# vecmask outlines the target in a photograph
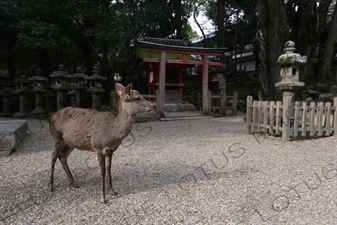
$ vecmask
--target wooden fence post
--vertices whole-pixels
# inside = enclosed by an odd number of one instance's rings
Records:
[[[247,96],[246,111],[246,132],[247,134],[251,134],[251,127],[252,113],[252,109],[253,97],[251,96]]]
[[[208,94],[204,97],[208,98],[207,103],[208,101],[208,105],[206,110],[204,110],[204,114],[209,115],[211,111],[212,107],[212,97],[211,99],[212,95],[211,90],[209,90]]]
[[[290,139],[290,115],[292,115],[292,113],[288,110],[294,110],[292,109],[291,108],[291,101],[292,97],[290,96],[284,96],[283,99],[283,117],[282,140],[283,142],[291,140]]]
[[[227,95],[225,92],[223,95],[222,91],[224,90],[220,90],[220,110],[219,110],[222,115],[225,115],[226,113],[226,107],[227,99]]]
[[[333,114],[333,123],[332,127],[333,125],[333,131],[334,129],[333,135],[337,135],[337,97],[334,97],[333,100],[333,105],[335,109],[335,110]]]
[[[233,115],[237,115],[237,111],[238,99],[238,93],[239,92],[235,91],[233,93]]]
[[[200,110],[200,104],[201,98],[201,94],[199,91],[197,94],[197,104],[196,105],[198,110]]]
[[[158,88],[156,91],[156,112],[157,116],[160,116],[160,112],[161,114],[159,106],[160,105],[159,100],[160,102],[159,93],[160,95],[160,91]]]

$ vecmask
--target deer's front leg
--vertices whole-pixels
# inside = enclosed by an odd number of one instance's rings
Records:
[[[104,149],[103,151],[105,155],[106,163],[106,168],[108,179],[108,190],[110,194],[118,195],[117,192],[115,192],[112,185],[111,174],[111,162],[112,158],[113,150],[109,149]]]
[[[106,170],[105,165],[105,156],[100,154],[97,154],[97,158],[100,165],[100,167],[102,179],[101,194],[100,193],[101,201],[102,203],[106,203],[105,194],[105,174]]]

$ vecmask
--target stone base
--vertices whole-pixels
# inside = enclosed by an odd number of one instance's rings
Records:
[[[28,118],[45,118],[46,116],[46,111],[43,109],[36,109],[32,111],[28,116]]]
[[[0,117],[10,117],[14,114],[11,113],[0,113]]]
[[[22,118],[26,118],[28,115],[28,113],[21,113],[19,112],[14,114],[13,113],[12,117],[22,119]]]
[[[285,91],[297,91],[301,89],[305,86],[305,83],[297,81],[295,82],[281,82],[283,81],[276,83],[275,86],[277,88],[280,90]]]
[[[0,156],[6,155],[10,155],[13,151],[14,152],[17,147],[27,134],[27,128],[28,128],[26,120],[7,120],[3,121],[0,121]]]

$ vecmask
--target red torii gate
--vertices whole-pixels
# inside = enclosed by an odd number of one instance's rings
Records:
[[[189,66],[202,65],[202,107],[205,114],[209,113],[211,109],[209,107],[207,95],[209,94],[208,81],[208,70],[209,66],[217,66],[225,68],[225,64],[221,62],[213,62],[209,61],[209,56],[223,56],[227,49],[228,48],[213,48],[191,47],[184,45],[180,45],[184,40],[170,39],[156,38],[142,37],[137,40],[138,46],[142,48],[143,51],[148,52],[155,52],[160,53],[159,58],[142,58],[142,63],[159,63],[159,99],[157,107],[157,110],[163,111],[165,104],[165,87],[166,65],[176,64],[181,65]],[[181,55],[181,59],[166,59],[166,53],[176,54]],[[201,61],[188,59],[188,55],[197,55],[201,56],[202,60]],[[170,44],[166,43],[170,42]]]

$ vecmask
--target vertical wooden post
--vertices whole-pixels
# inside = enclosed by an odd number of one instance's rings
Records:
[[[262,105],[263,109],[262,107],[263,117],[263,132],[268,134],[268,122],[269,124],[268,117],[269,113],[268,112],[268,101],[264,101],[263,103],[262,101]]]
[[[307,136],[307,121],[310,121],[307,118],[307,104],[306,102],[302,102],[302,107],[303,111],[302,118],[302,134],[300,135],[304,136]]]
[[[247,96],[246,113],[246,132],[247,134],[251,134],[251,128],[252,112],[252,106],[253,100],[252,96]]]
[[[276,122],[275,120],[274,107],[275,103],[274,101],[270,101],[269,106],[269,134],[274,135],[275,131],[274,130],[274,123]]]
[[[200,110],[201,108],[200,107],[201,95],[199,91],[197,94],[197,109]]]
[[[207,114],[210,112],[211,112],[212,108],[212,93],[209,89],[209,94],[206,96],[208,105],[207,107],[209,110]]]
[[[291,140],[290,139],[290,117],[291,113],[290,110],[292,110],[291,107],[291,96],[283,96],[283,113],[282,136],[282,140],[283,142]]]
[[[323,109],[324,103],[322,102],[321,101],[318,105],[317,121],[318,130],[317,134],[318,136],[322,136],[323,134]]]
[[[331,102],[326,102],[325,105],[326,112],[325,115],[326,115],[325,122],[325,134],[323,135],[327,136],[330,136],[331,134]]]
[[[156,93],[156,114],[160,116],[161,110],[159,107],[160,103],[160,91],[158,90],[157,89],[155,95]],[[163,111],[162,113],[164,113]]]
[[[280,131],[283,127],[282,123],[281,125],[281,120],[282,116],[280,115],[281,113],[281,103],[283,102],[277,101],[276,104],[276,110],[275,115],[276,113],[275,120],[276,118],[275,126],[275,130],[276,130],[275,134],[278,135],[280,134]]]
[[[237,115],[237,111],[238,99],[238,93],[239,92],[235,91],[233,93],[233,115]]]
[[[334,110],[333,119],[334,135],[334,136],[337,135],[337,97],[334,97],[333,102]]]
[[[211,109],[210,110],[209,104],[209,100],[208,95],[211,95],[210,91],[209,93],[208,76],[208,54],[205,54],[201,57],[203,57],[203,61],[202,76],[202,101],[203,113],[205,114],[209,114]]]
[[[166,61],[166,55],[164,51],[161,51],[160,53],[160,57],[159,74],[159,104],[157,110],[159,110],[159,112],[164,113],[163,110],[164,110],[165,102],[165,81]]]
[[[309,121],[310,131],[309,135],[312,136],[316,135],[315,134],[315,115],[316,103],[314,102],[310,102],[310,114],[309,118],[310,117]]]
[[[227,94],[226,94],[224,89],[220,89],[220,113],[223,115],[227,114],[226,113],[226,106],[227,98]]]
[[[296,137],[299,135],[299,126],[298,126],[300,122],[299,120],[300,118],[300,104],[297,100],[294,105],[294,117],[293,128],[294,128],[293,132],[293,136]]]

